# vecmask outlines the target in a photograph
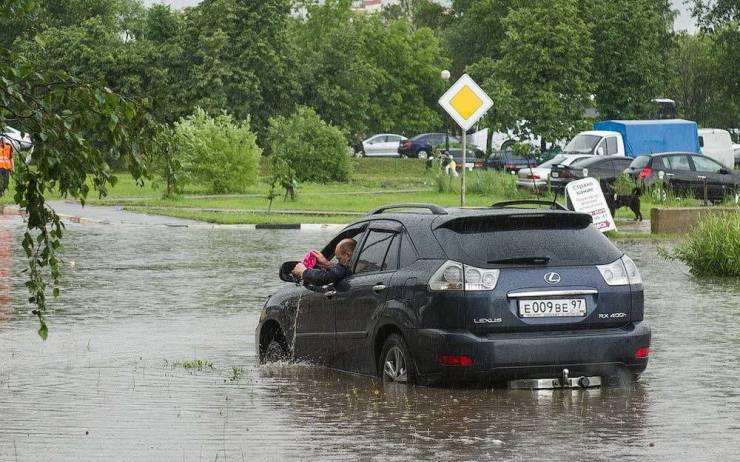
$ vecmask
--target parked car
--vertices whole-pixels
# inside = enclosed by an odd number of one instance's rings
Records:
[[[623,156],[594,156],[578,159],[567,165],[560,164],[553,166],[550,173],[551,179],[551,185],[553,189],[560,190],[564,189],[566,185],[572,181],[587,177],[591,177],[600,180],[605,180],[609,181],[616,180],[632,163],[633,159]]]
[[[468,151],[466,155],[465,163],[467,170],[478,169],[485,169],[485,160],[481,158],[474,157],[474,152]],[[462,157],[462,148],[452,148],[451,146],[449,152],[456,164],[458,172],[462,169],[463,162]]]
[[[394,134],[378,134],[368,138],[362,142],[362,150],[354,154],[361,156],[382,156],[397,157],[399,156],[398,149],[399,143],[407,139],[406,137]]]
[[[264,305],[256,331],[256,349],[262,362],[289,358],[402,383],[436,384],[454,382],[495,384],[534,378],[537,386],[589,386],[619,376],[636,380],[647,367],[651,332],[643,317],[643,285],[635,263],[592,226],[591,215],[569,211],[552,202],[518,201],[479,209],[445,208],[429,204],[401,204],[381,207],[343,229],[321,252],[331,260],[336,243],[350,237],[358,243],[350,264],[353,273],[333,286],[307,287],[297,283],[289,273],[296,261],[282,264],[279,277],[289,283],[271,296]],[[527,208],[534,202],[547,208]]]
[[[736,166],[740,165],[740,144],[733,144],[734,160],[734,162]]]
[[[14,128],[7,125],[0,136],[4,137],[10,143],[12,147],[16,152],[21,151],[32,151],[33,147],[33,142],[29,134],[25,134]]]
[[[501,170],[508,172],[517,172],[521,169],[527,167],[535,167],[538,163],[535,156],[524,156],[516,154],[511,151],[499,151],[491,154],[485,162],[486,168]]]
[[[722,165],[714,159],[699,154],[687,153],[662,153],[642,156],[635,158],[626,171],[640,186],[649,185],[659,180],[662,171],[663,181],[677,194],[692,194],[698,198],[703,198],[705,181],[707,185],[708,199],[715,201],[723,200],[726,196],[740,192],[740,173]]]
[[[421,159],[425,159],[434,154],[435,148],[444,148],[446,141],[446,133],[427,133],[418,135],[410,139],[403,141],[397,146],[398,152],[401,156],[410,157],[416,157]],[[480,158],[484,157],[484,151],[471,143],[466,146],[468,156]],[[462,142],[459,138],[449,135],[449,141],[451,148],[458,148]]]
[[[534,168],[523,168],[518,171],[518,175],[516,183],[517,187],[522,189],[539,190],[546,189],[551,170],[554,165],[567,165],[579,159],[593,157],[593,155],[585,154],[578,155],[570,154],[557,154],[556,156]]]

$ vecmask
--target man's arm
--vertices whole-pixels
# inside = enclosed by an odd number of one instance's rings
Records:
[[[346,267],[342,265],[336,265],[328,269],[308,269],[303,272],[302,276],[305,283],[317,286],[321,286],[336,283],[347,275],[348,271]]]

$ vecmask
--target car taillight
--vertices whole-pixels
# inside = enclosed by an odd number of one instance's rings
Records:
[[[429,282],[429,288],[433,291],[457,291],[461,290],[480,291],[486,291],[495,289],[501,271],[497,269],[484,269],[478,268],[448,260],[434,273]]]
[[[527,175],[527,179],[536,180],[542,179],[540,177],[540,176],[533,174],[529,174],[531,175]]]
[[[473,361],[471,357],[463,355],[441,355],[439,359],[440,364],[446,366],[473,366]]]
[[[637,359],[641,359],[648,358],[649,354],[649,347],[642,347],[637,350],[635,354],[635,358]]]
[[[636,284],[642,284],[642,280],[639,272],[634,262],[626,254],[623,257],[610,264],[597,266],[597,267],[605,281],[608,285],[613,286]]]
[[[559,176],[562,178],[569,178],[574,176],[574,174],[572,171],[568,170],[563,170],[559,172]]]
[[[642,169],[639,175],[639,178],[642,179],[649,177],[652,173],[652,169],[647,167]]]
[[[410,148],[412,145],[412,141],[408,140],[406,140],[402,142],[403,147],[406,148]]]
[[[482,168],[484,165],[484,163],[480,161],[474,163],[474,168]]]

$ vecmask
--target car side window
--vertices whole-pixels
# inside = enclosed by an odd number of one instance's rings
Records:
[[[417,258],[417,254],[415,249],[408,235],[409,234],[404,233],[401,237],[400,248],[400,254],[399,267],[404,268],[416,262]]]
[[[607,139],[607,155],[611,155],[616,154],[618,150],[618,146],[617,139],[616,137],[610,137],[608,138]]]
[[[395,234],[392,240],[385,257],[381,270],[384,271],[394,271],[398,269],[399,255],[399,250],[401,237],[400,234]]]
[[[691,171],[691,168],[688,156],[682,155],[672,156],[664,158],[664,160],[668,160],[670,164],[671,170],[687,171]]]
[[[388,136],[387,137],[387,142],[399,142],[401,141],[401,137],[396,135],[390,135]]]
[[[667,159],[665,159],[665,162],[663,157],[654,157],[652,163],[652,168],[657,171],[659,171],[667,169],[669,164],[667,163]]]
[[[699,157],[697,156],[692,158],[696,171],[701,172],[715,173],[719,173],[722,167],[717,163],[710,159],[703,157]]]
[[[382,267],[384,259],[395,233],[386,231],[375,230],[371,230],[359,255],[355,268],[354,274],[380,271]]]

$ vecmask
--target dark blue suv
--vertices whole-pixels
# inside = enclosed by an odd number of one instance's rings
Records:
[[[592,226],[590,215],[568,211],[556,204],[547,203],[547,208],[529,208],[534,201],[521,201],[477,209],[444,209],[430,204],[404,204],[382,207],[346,227],[322,251],[329,260],[339,240],[352,237],[358,243],[350,265],[354,273],[334,286],[306,287],[291,279],[290,270],[296,262],[285,262],[280,273],[282,280],[294,282],[267,299],[256,332],[257,349],[262,362],[285,358],[308,361],[351,372],[381,377],[386,381],[428,384],[463,382],[489,385],[523,383],[529,387],[590,386],[609,380],[637,379],[647,366],[651,333],[643,317],[643,286],[635,263]]]

